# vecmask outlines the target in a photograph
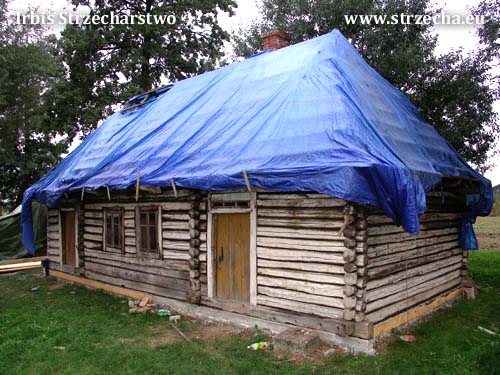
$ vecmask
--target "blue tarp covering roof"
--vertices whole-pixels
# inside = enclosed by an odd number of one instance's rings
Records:
[[[419,233],[418,217],[426,211],[426,192],[434,188],[444,175],[469,177],[482,180],[482,192],[470,215],[487,214],[492,206],[491,183],[474,171],[436,131],[432,126],[424,122],[414,105],[400,92],[369,66],[338,30],[330,33],[277,51],[263,53],[238,63],[178,82],[154,100],[132,110],[116,112],[49,173],[25,192],[23,203],[24,246],[33,250],[30,208],[32,199],[52,207],[65,192],[104,187],[123,189],[135,184],[138,171],[142,185],[169,186],[172,178],[179,187],[209,190],[225,190],[246,188],[242,171],[246,169],[251,186],[264,189],[284,191],[313,191],[381,208],[398,224],[411,233]]]

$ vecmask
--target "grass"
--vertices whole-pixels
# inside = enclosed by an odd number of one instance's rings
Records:
[[[247,350],[246,346],[258,339],[259,332],[237,334],[211,339],[195,339],[209,328],[198,323],[185,321],[180,324],[181,329],[194,340],[189,343],[181,340],[167,320],[152,314],[129,315],[126,300],[71,284],[60,285],[55,280],[42,278],[39,271],[25,271],[0,277],[0,374],[246,374],[405,374],[500,374],[500,338],[477,329],[478,325],[500,333],[500,252],[473,252],[470,257],[470,272],[481,285],[481,293],[477,301],[461,301],[451,308],[436,312],[430,319],[411,330],[418,340],[414,343],[406,343],[392,337],[381,354],[375,357],[360,355],[337,354],[327,359],[298,362],[275,358],[270,352],[255,352]]]

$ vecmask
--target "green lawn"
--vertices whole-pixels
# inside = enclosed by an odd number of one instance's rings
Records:
[[[375,356],[338,354],[325,360],[296,362],[276,358],[269,352],[251,352],[245,347],[256,339],[258,334],[244,333],[213,339],[196,339],[215,329],[190,322],[179,323],[181,328],[193,341],[189,342],[182,341],[166,319],[150,314],[130,315],[125,300],[81,287],[67,284],[61,287],[55,280],[39,277],[40,271],[25,271],[0,277],[0,374],[239,374],[364,374],[500,374],[500,338],[478,330],[478,325],[500,333],[500,252],[474,252],[470,258],[471,273],[481,285],[481,294],[475,302],[458,302],[454,307],[435,313],[432,318],[411,330],[418,340],[414,343],[405,343],[395,338],[389,342],[382,354]]]

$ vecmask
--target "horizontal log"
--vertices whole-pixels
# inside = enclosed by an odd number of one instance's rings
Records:
[[[87,226],[97,226],[102,227],[103,223],[103,221],[102,219],[98,219],[84,218],[84,225]]]
[[[371,258],[368,266],[371,268],[404,261],[407,259],[411,259],[432,254],[446,250],[457,248],[460,246],[458,239],[457,241],[447,242],[439,244],[423,247],[412,250],[379,256],[374,258]]]
[[[259,219],[266,217],[276,217],[285,218],[290,220],[301,219],[343,219],[344,215],[342,209],[325,209],[303,208],[294,207],[280,208],[269,208],[258,206],[257,214]]]
[[[185,280],[162,276],[155,274],[146,273],[128,269],[108,266],[86,260],[85,265],[86,271],[90,271],[125,280],[144,283],[182,292],[186,292],[188,287],[188,282]]]
[[[291,217],[287,218],[283,217],[263,217],[259,216],[257,220],[257,227],[281,227],[288,228],[311,229],[315,229],[337,231],[341,228],[343,224],[343,220],[340,218],[336,219],[326,218],[322,219],[310,218],[297,218]],[[260,216],[260,211],[258,213]]]
[[[369,279],[367,286],[367,290],[374,289],[380,287],[384,285],[393,284],[405,279],[405,278],[432,272],[433,271],[447,266],[456,263],[461,262],[461,254],[457,253],[456,255],[439,260],[428,263],[411,268],[405,269],[403,264],[403,270],[388,275],[382,278],[378,279]]]
[[[330,308],[323,306],[318,306],[310,304],[266,296],[258,295],[257,298],[257,304],[281,309],[291,311],[308,314],[324,317],[333,318],[342,318],[343,309],[337,308]]]
[[[331,297],[343,297],[343,286],[337,286],[330,284],[323,284],[290,279],[286,279],[264,276],[257,276],[257,286],[263,286],[279,288],[304,292],[306,293],[319,295]]]
[[[260,318],[261,319],[313,329],[336,333],[341,336],[351,335],[354,329],[354,323],[342,320],[344,319],[319,318],[314,316],[297,314],[296,312],[289,312],[277,311],[276,309],[263,306],[249,306],[233,301],[226,301],[206,298],[202,298],[202,304],[215,308],[223,310]]]
[[[386,307],[378,310],[371,313],[366,314],[367,319],[373,323],[377,323],[394,315],[401,311],[414,306],[422,302],[427,300],[431,300],[434,296],[438,295],[444,292],[460,286],[461,281],[460,277],[443,284],[435,286],[435,287],[423,293],[418,294],[402,302],[393,304]]]
[[[319,251],[338,252],[343,253],[344,249],[345,249],[343,241],[322,241],[316,240],[294,239],[283,238],[261,237],[257,237],[257,245],[262,247],[281,248],[303,250]]]
[[[103,231],[102,225],[101,227],[94,226],[84,225],[84,232],[86,233],[93,234],[97,234],[102,235]]]
[[[338,236],[338,230],[331,230],[309,229],[294,228],[284,227],[269,227],[261,225],[257,227],[257,236],[271,237],[276,238],[295,238],[304,239],[325,240],[344,241],[344,236]]]
[[[99,219],[103,220],[103,214],[102,210],[90,210],[84,209],[84,218]]]
[[[164,239],[162,242],[163,249],[167,251],[183,251],[187,252],[189,249],[189,240],[181,240],[177,241]]]
[[[187,231],[190,229],[189,222],[185,221],[180,221],[162,220],[162,229],[165,230],[174,230]]]
[[[257,199],[257,207],[291,207],[308,208],[331,207],[342,207],[345,205],[345,201],[340,200],[336,199],[316,199],[303,198],[299,199]]]
[[[171,260],[169,259],[178,260],[188,260],[191,258],[188,252],[183,252],[172,250],[165,250],[164,249],[163,254],[164,259]]]
[[[258,275],[262,275],[267,276],[283,278],[299,280],[310,282],[314,282],[326,284],[331,284],[344,285],[344,279],[343,275],[330,274],[311,272],[282,269],[270,268],[266,268],[258,267],[257,271]]]
[[[163,231],[162,234],[163,239],[170,240],[185,240],[189,241],[190,237],[189,231]]]
[[[342,254],[339,254],[331,252],[305,251],[301,250],[277,249],[268,248],[259,246],[257,249],[257,254],[258,258],[274,260],[305,262],[310,262],[325,263],[343,265],[344,262]]]
[[[332,274],[336,274],[343,275],[344,271],[343,267],[339,265],[326,264],[322,263],[294,262],[278,261],[262,259],[258,259],[257,264],[258,268],[268,268],[289,269],[306,271],[327,273]],[[206,254],[200,254],[200,261],[206,261]]]
[[[398,252],[424,247],[427,247],[435,245],[453,241],[457,241],[459,238],[458,234],[453,234],[444,236],[432,238],[423,238],[415,240],[409,241],[404,241],[400,243],[395,243],[385,244],[374,246],[368,246],[368,254],[370,258],[377,257],[381,255],[397,253]]]
[[[453,249],[444,251],[429,255],[418,258],[410,259],[406,262],[395,263],[385,266],[378,267],[368,270],[367,276],[368,280],[372,280],[384,277],[388,275],[393,274],[405,269],[409,269],[420,266],[426,264],[431,264],[439,260],[452,257],[458,255],[462,258],[461,249]]]
[[[123,287],[156,295],[185,301],[186,297],[186,293],[176,290],[170,289],[136,281],[127,280],[98,273],[88,270],[86,270],[85,275],[90,279],[99,281],[114,285]]]
[[[405,232],[401,233],[388,235],[374,236],[370,236],[367,241],[368,245],[385,244],[395,242],[410,241],[415,240],[415,235]],[[418,235],[418,239],[433,237],[438,237],[449,234],[459,233],[459,227],[454,227],[452,228],[441,229],[433,230],[421,231]]]
[[[321,305],[329,307],[343,308],[343,300],[344,299],[340,298],[321,296],[295,291],[284,289],[267,287],[265,286],[258,286],[258,295],[263,295],[276,298],[280,298],[289,300],[302,302],[314,305]]]
[[[312,199],[332,199],[342,201],[345,205],[345,201],[328,195],[316,193],[269,193],[259,192],[257,196],[259,200],[260,199],[280,200],[281,199],[307,199],[305,198]]]
[[[460,270],[456,270],[445,274],[416,285],[409,284],[409,287],[404,289],[398,293],[393,294],[381,299],[379,299],[370,303],[367,303],[366,312],[369,313],[385,307],[392,304],[398,303],[416,295],[435,288],[436,287],[451,280],[455,280],[456,278],[460,277]]]
[[[102,241],[98,242],[90,241],[85,241],[84,240],[83,245],[86,253],[87,250],[102,250]]]
[[[134,255],[122,255],[112,254],[105,252],[88,250],[90,251],[85,251],[85,258],[105,259],[109,260],[118,261],[124,263],[139,265],[146,267],[157,267],[181,271],[188,271],[187,263],[183,261],[163,260],[159,259],[147,258],[138,258]]]

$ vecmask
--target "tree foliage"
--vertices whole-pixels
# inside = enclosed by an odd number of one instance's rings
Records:
[[[63,75],[62,63],[54,56],[54,40],[44,37],[40,28],[31,26],[17,26],[7,18],[7,1],[0,0],[0,166],[0,199],[7,202],[7,208],[11,209],[21,202],[23,191],[46,173],[59,159],[60,154],[67,148],[65,130],[54,127],[47,115],[48,99],[54,87]]]
[[[344,15],[400,15],[433,15],[439,10],[433,9],[429,0],[402,0],[362,1],[348,0],[343,1],[329,0],[263,0],[260,7],[261,20],[246,28],[238,30],[233,37],[233,44],[236,55],[246,57],[263,48],[260,36],[263,32],[278,29],[288,33],[293,44],[318,36],[337,28],[346,36],[368,62],[391,83],[404,92],[417,107],[426,121],[433,125],[466,159],[483,171],[489,167],[487,159],[499,138],[498,116],[492,107],[499,94],[495,89],[495,78],[490,71],[492,59],[498,55],[499,0],[483,0],[477,11],[487,15],[488,22],[479,32],[484,45],[478,52],[468,55],[456,50],[438,57],[434,53],[437,40],[430,25],[406,24],[363,24],[359,22],[352,24],[346,22]]]
[[[141,15],[173,15],[176,19],[175,24],[132,24],[70,25],[65,29],[59,42],[61,57],[68,67],[68,80],[64,86],[60,88],[57,107],[69,109],[59,114],[61,122],[70,122],[76,125],[83,137],[95,128],[100,120],[110,113],[112,105],[139,93],[150,91],[153,87],[162,85],[162,80],[176,81],[214,68],[222,55],[221,48],[224,41],[229,39],[229,35],[218,25],[217,15],[223,11],[233,15],[233,7],[237,4],[232,0],[204,0],[178,1],[148,0],[140,1],[118,0],[72,0],[74,6],[88,6],[92,15],[128,14]]]

